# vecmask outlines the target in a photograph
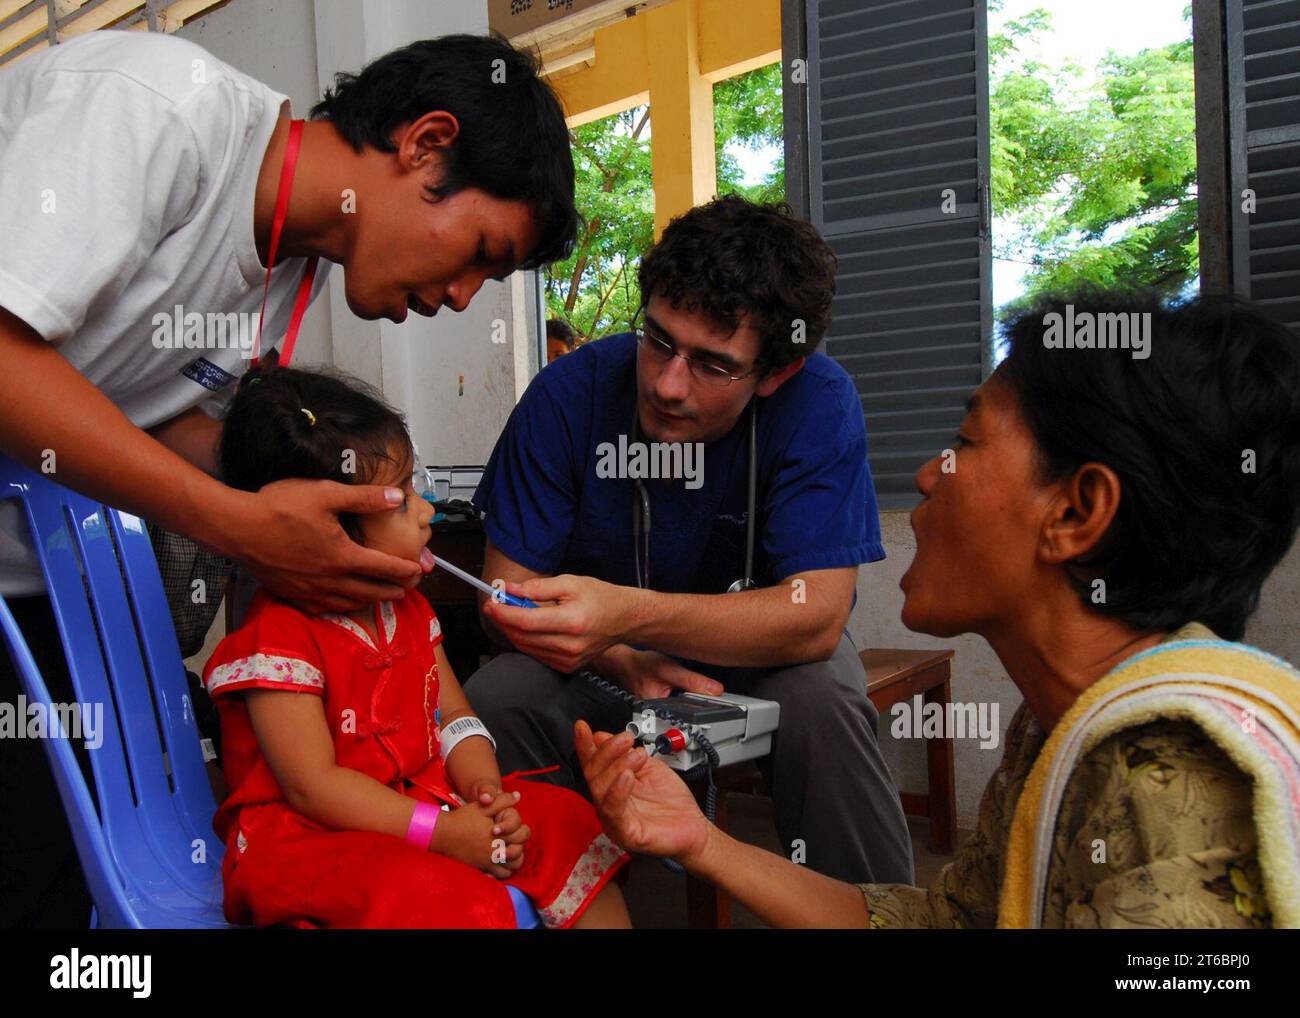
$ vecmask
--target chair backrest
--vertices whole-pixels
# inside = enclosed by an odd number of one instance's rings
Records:
[[[57,738],[44,740],[101,926],[115,927],[222,926],[221,844],[210,827],[215,805],[206,772],[185,673],[152,546],[142,520],[94,502],[4,457],[0,457],[0,499],[15,499],[22,504],[38,554],[80,710],[103,709],[99,746],[88,749],[94,797],[68,740]],[[56,716],[49,691],[8,608],[0,597],[0,624],[27,698]]]

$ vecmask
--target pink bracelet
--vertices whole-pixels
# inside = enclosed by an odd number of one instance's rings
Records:
[[[413,812],[406,836],[407,841],[423,850],[429,850],[433,833],[441,813],[439,807],[428,803],[418,802]]]

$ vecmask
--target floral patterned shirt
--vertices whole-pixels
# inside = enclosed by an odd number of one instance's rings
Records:
[[[1091,750],[1071,775],[1058,818],[1051,859],[1044,926],[1060,928],[1268,927],[1270,919],[1257,860],[1251,781],[1197,725],[1187,721],[1161,720],[1113,734]],[[976,831],[927,889],[895,884],[863,884],[873,927],[992,928],[996,923],[1007,841],[1020,793],[1047,736],[1028,708],[1022,704],[1009,726],[1003,759],[981,798]]]

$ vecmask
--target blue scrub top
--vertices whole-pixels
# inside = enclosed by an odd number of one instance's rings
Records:
[[[634,440],[636,336],[628,332],[587,343],[544,368],[530,385],[499,438],[473,501],[486,513],[485,531],[497,549],[524,568],[546,575],[573,573],[627,586],[636,585],[632,508],[639,499],[634,479],[598,477],[599,445]],[[754,578],[758,586],[770,586],[804,571],[857,565],[884,559],[876,500],[868,463],[865,422],[854,383],[837,363],[818,351],[770,397],[759,399],[757,501]],[[744,573],[747,500],[748,410],[727,435],[703,447],[702,486],[688,489],[684,480],[643,479],[651,505],[649,588],[666,593],[722,593]]]

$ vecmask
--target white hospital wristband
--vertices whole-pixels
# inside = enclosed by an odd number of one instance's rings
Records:
[[[485,726],[477,716],[466,716],[456,719],[446,725],[441,731],[441,758],[446,761],[456,746],[465,739],[480,736],[487,739],[492,745],[495,753],[496,743]]]

